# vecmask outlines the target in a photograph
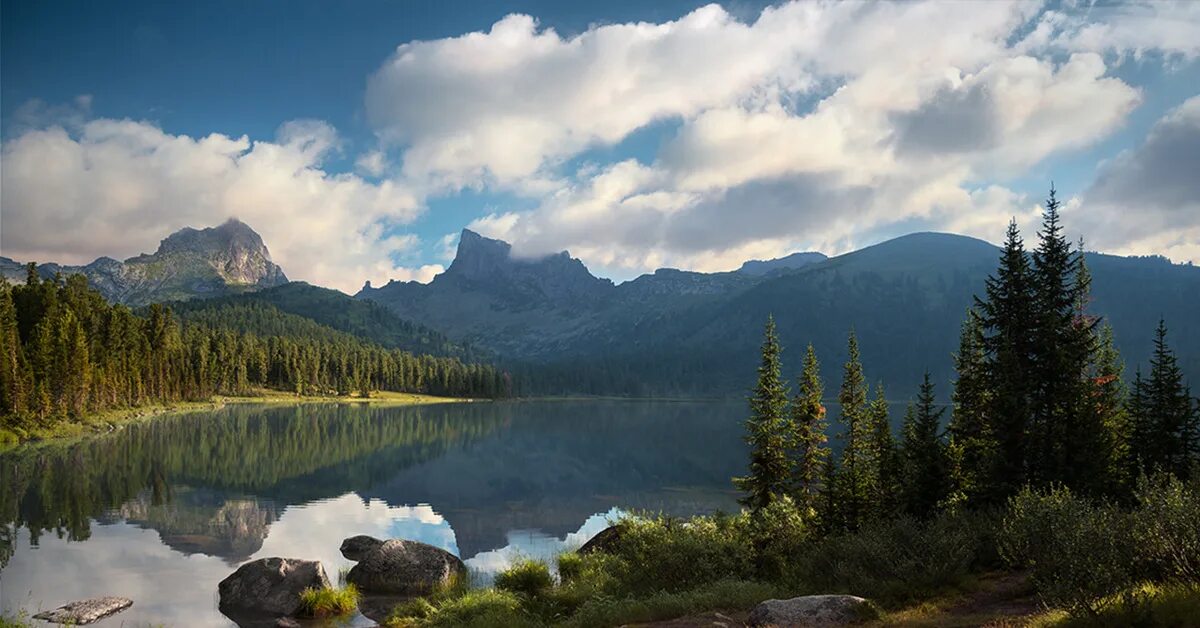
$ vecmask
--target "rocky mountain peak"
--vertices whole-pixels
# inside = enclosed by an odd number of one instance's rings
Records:
[[[491,288],[556,301],[570,301],[595,298],[614,286],[611,281],[593,276],[582,262],[565,252],[534,258],[513,257],[510,243],[486,237],[465,228],[461,234],[455,259],[445,273],[434,281],[464,282],[475,285],[485,285]]]

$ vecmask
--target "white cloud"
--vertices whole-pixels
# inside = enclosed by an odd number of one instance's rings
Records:
[[[1088,226],[1089,244],[1120,253],[1142,254],[1159,253],[1178,261],[1200,262],[1200,181],[1197,177],[1197,169],[1200,165],[1200,97],[1196,95],[1158,120],[1141,146],[1120,154],[1101,168],[1095,182],[1084,194],[1077,208],[1073,208],[1071,219]]]
[[[275,141],[258,141],[215,134],[203,138],[169,134],[146,122],[100,118],[28,130],[3,144],[2,254],[20,260],[86,263],[99,256],[125,257],[154,249],[159,239],[184,226],[205,227],[236,216],[261,233],[274,259],[290,277],[353,292],[367,279],[385,281],[395,275],[427,280],[437,267],[409,269],[394,264],[391,256],[410,251],[419,244],[415,237],[388,237],[388,226],[411,221],[419,214],[419,201],[402,186],[390,181],[372,183],[350,174],[332,174],[322,170],[323,160],[340,149],[336,130],[319,121],[292,121],[281,126]]]
[[[1037,205],[1003,186],[1059,153],[1087,148],[1118,130],[1142,99],[1138,89],[1109,74],[1110,64],[1156,51],[1171,59],[1195,57],[1188,43],[1200,39],[1200,24],[1190,6],[1146,4],[1107,10],[1044,12],[1038,2],[791,3],[765,9],[755,20],[743,23],[713,4],[665,24],[607,24],[567,38],[523,15],[509,15],[486,32],[404,45],[370,78],[367,114],[383,141],[403,151],[403,177],[424,191],[495,186],[535,199],[533,211],[492,211],[469,227],[512,242],[518,254],[538,254],[567,249],[591,264],[633,273],[664,264],[707,271],[734,268],[748,255],[767,257],[800,248],[840,252],[909,224],[999,238],[1010,216],[1027,222]],[[677,127],[652,160],[575,165],[566,161],[593,147],[614,145],[653,122],[670,119]],[[1164,35],[1159,43],[1133,33],[1139,29]],[[1099,31],[1114,33],[1103,47],[1095,38]]]

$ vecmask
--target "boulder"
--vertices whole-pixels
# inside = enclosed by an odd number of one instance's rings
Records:
[[[831,627],[852,625],[876,618],[878,614],[873,604],[862,598],[849,595],[811,595],[782,600],[768,600],[759,604],[752,610],[747,625],[757,627]]]
[[[614,525],[602,530],[591,538],[579,548],[578,553],[583,554],[587,554],[596,552],[605,553],[609,553],[615,544],[619,541],[621,534],[620,527]]]
[[[321,562],[289,558],[269,557],[244,564],[218,584],[220,610],[227,615],[252,615],[291,616],[296,614],[300,606],[300,595],[306,588],[325,588],[331,585]]]
[[[34,618],[58,624],[81,625],[89,624],[108,616],[124,610],[132,606],[133,601],[127,598],[117,597],[99,597],[75,601],[51,610],[34,615]]]
[[[428,593],[440,585],[450,584],[453,580],[466,573],[466,567],[459,558],[441,549],[419,542],[396,539],[384,541],[365,536],[356,536],[345,540],[342,545],[342,553],[346,558],[359,562],[347,573],[346,580],[365,593],[402,595],[419,595]]]
[[[384,541],[365,535],[359,535],[345,539],[342,543],[340,547],[341,554],[349,560],[357,562],[366,557],[369,553],[374,551],[383,545]]]

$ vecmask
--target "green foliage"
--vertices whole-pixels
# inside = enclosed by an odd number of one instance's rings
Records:
[[[1200,584],[1200,476],[1194,476],[1188,485],[1171,475],[1159,475],[1152,477],[1140,476],[1135,494],[1137,506],[1133,512],[1133,535],[1142,569],[1141,575],[1156,580],[1177,580]]]
[[[497,589],[527,596],[534,596],[544,592],[553,586],[554,580],[547,565],[543,562],[530,559],[518,561],[495,576],[494,584]]]
[[[210,398],[213,394],[244,394],[259,386],[320,395],[343,395],[365,389],[461,396],[493,397],[508,394],[508,377],[492,367],[380,347],[264,304],[229,304],[195,311],[184,325],[165,307],[153,304],[140,317],[124,306],[107,304],[81,274],[62,279],[39,281],[20,286],[0,282],[0,428],[16,434],[69,421],[77,422],[105,410]]]
[[[662,592],[636,598],[622,598],[600,597],[587,600],[563,625],[575,627],[598,628],[662,620],[706,611],[744,609],[766,599],[786,596],[786,592],[774,585],[753,581],[723,580],[680,592]]]
[[[354,612],[357,608],[360,594],[354,584],[348,584],[343,587],[337,588],[307,588],[300,595],[300,615],[307,617],[320,618],[345,615]]]
[[[1166,341],[1167,328],[1161,319],[1155,333],[1154,352],[1150,362],[1150,375],[1145,381],[1139,375],[1135,382],[1129,409],[1129,418],[1132,423],[1130,454],[1139,470],[1150,472],[1160,470],[1173,473],[1180,477],[1186,477],[1200,454],[1200,409],[1195,406],[1176,357]]]
[[[990,536],[986,518],[970,515],[943,515],[926,523],[904,516],[888,521],[869,522],[856,532],[829,535],[816,540],[793,558],[793,569],[786,579],[789,584],[810,593],[845,593],[869,597],[884,603],[895,603],[931,594],[942,588],[959,584],[987,555]]]
[[[420,600],[407,603],[397,608],[384,624],[392,628],[423,626],[438,627],[442,626],[453,627],[490,628],[498,626],[526,627],[539,626],[541,622],[527,614],[522,608],[522,599],[514,593],[493,589],[478,589],[467,591],[458,596],[435,601]]]
[[[559,578],[565,584],[578,580],[582,573],[583,567],[583,560],[581,555],[576,552],[564,552],[557,557],[557,563]]]
[[[768,317],[764,334],[757,384],[750,399],[751,416],[746,421],[746,440],[751,449],[748,475],[734,480],[735,485],[744,492],[741,503],[753,509],[763,508],[778,497],[787,493],[791,479],[791,463],[788,457],[789,426],[787,414],[787,389],[781,375],[780,355],[782,351],[775,330],[774,317]]]
[[[826,409],[823,403],[824,386],[820,376],[820,368],[814,348],[810,343],[807,348],[799,383],[799,392],[792,402],[791,411],[791,426],[792,494],[801,510],[807,513],[815,513],[819,506],[823,471],[830,454],[827,444],[827,431]]]
[[[901,489],[905,510],[914,517],[925,518],[932,516],[949,495],[950,472],[946,446],[941,436],[941,419],[944,409],[936,407],[934,388],[930,374],[926,371],[916,404],[910,404],[904,423],[904,438],[901,448],[903,463],[903,484]]]
[[[1113,596],[1133,582],[1138,574],[1134,565],[1137,544],[1128,517],[1112,504],[1097,504],[1072,494],[1068,489],[1056,487],[1043,490],[1024,489],[1012,498],[1004,519],[1000,545],[1001,553],[1011,566],[1031,569],[1031,580],[1039,595],[1048,605],[1062,607],[1076,615],[1095,615],[1106,606]]]

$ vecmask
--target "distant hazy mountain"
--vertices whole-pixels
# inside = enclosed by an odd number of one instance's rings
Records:
[[[829,387],[837,385],[848,330],[857,331],[869,379],[885,381],[893,398],[905,398],[928,368],[946,396],[952,375],[952,356],[963,317],[998,262],[999,249],[986,242],[963,236],[934,233],[913,234],[823,261],[805,254],[766,269],[750,263],[750,272],[698,273],[666,269],[617,285],[593,276],[567,253],[534,260],[514,259],[507,244],[464,230],[455,262],[428,285],[393,282],[379,288],[364,287],[357,297],[378,301],[404,317],[440,330],[453,339],[490,349],[529,372],[538,392],[741,395],[752,384],[763,323],[769,313],[775,315],[785,347],[786,373],[798,372],[803,347],[811,342],[817,349]],[[1200,268],[1173,264],[1162,258],[1132,258],[1089,253],[1088,262],[1093,275],[1092,311],[1110,320],[1129,369],[1148,360],[1153,329],[1160,315],[1167,320],[1172,340],[1187,374],[1200,379]]]
[[[764,275],[776,271],[800,268],[807,265],[827,260],[827,256],[819,252],[797,252],[784,257],[768,260],[753,260],[747,261],[740,267],[738,272],[754,275]]]
[[[247,225],[234,218],[217,227],[201,229],[184,228],[162,240],[156,253],[136,256],[122,262],[108,257],[102,257],[84,266],[65,266],[53,263],[41,263],[38,267],[39,274],[47,279],[57,273],[86,275],[91,285],[111,301],[137,306],[153,302],[215,296],[280,285],[288,282],[280,267],[274,264],[260,236]],[[25,281],[24,263],[0,257],[0,273],[14,281]]]

